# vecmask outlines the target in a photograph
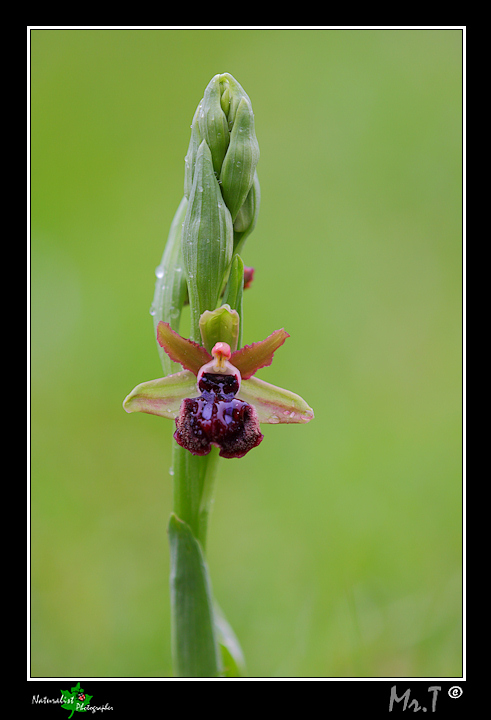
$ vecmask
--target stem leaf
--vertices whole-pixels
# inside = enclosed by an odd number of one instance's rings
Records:
[[[174,674],[178,677],[218,677],[221,673],[221,663],[217,640],[211,586],[206,562],[200,544],[195,538],[188,524],[181,520],[173,513],[170,518],[168,529],[170,546],[171,564],[170,584],[172,647]]]
[[[159,322],[164,321],[169,323],[174,330],[179,330],[180,321],[182,308],[187,296],[187,286],[181,244],[182,225],[186,214],[188,202],[185,196],[179,205],[171,225],[167,241],[161,262],[156,270],[156,278],[154,297],[150,312],[153,317],[154,330],[155,334]],[[158,346],[159,355],[165,375],[180,371],[180,367],[172,361],[165,352],[162,347]]]
[[[239,642],[232,628],[228,622],[219,606],[215,603],[215,621],[222,658],[223,666],[223,673],[224,677],[244,677],[246,673],[245,659]]]

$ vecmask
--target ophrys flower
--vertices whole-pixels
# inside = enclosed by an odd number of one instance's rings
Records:
[[[284,329],[276,331],[264,340],[234,351],[226,341],[215,342],[210,355],[205,347],[182,337],[170,327],[170,323],[160,322],[157,327],[157,341],[172,360],[181,364],[184,371],[138,385],[126,398],[123,405],[127,412],[143,412],[175,419],[176,427],[174,437],[179,444],[195,455],[207,455],[213,445],[220,448],[220,456],[227,458],[242,457],[264,439],[258,424],[307,423],[314,417],[313,411],[300,396],[254,377],[257,370],[272,363],[274,353],[289,336]]]

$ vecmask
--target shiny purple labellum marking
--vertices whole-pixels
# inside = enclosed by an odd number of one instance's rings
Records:
[[[176,430],[174,437],[180,445],[195,455],[208,455],[213,444],[220,448],[220,456],[227,458],[241,458],[250,450],[260,444],[263,438],[255,409],[250,404],[235,397],[240,387],[239,378],[235,375],[204,372],[199,379],[198,388],[201,394],[199,398],[188,398],[183,401],[176,422]]]

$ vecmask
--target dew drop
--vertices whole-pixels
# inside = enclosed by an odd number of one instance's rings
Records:
[[[162,278],[164,274],[164,270],[162,266],[160,264],[155,270],[155,274],[158,279]]]
[[[275,424],[279,423],[280,421],[280,420],[276,415],[272,415],[269,420],[270,423]]]

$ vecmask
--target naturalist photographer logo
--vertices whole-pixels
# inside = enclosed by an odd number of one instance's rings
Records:
[[[63,709],[70,712],[67,720],[70,720],[75,712],[102,712],[106,710],[113,710],[113,708],[106,703],[104,706],[96,706],[89,704],[93,696],[86,693],[78,681],[77,685],[68,690],[61,690],[61,697],[55,698],[40,697],[39,695],[32,697],[32,704],[60,704]]]
[[[87,706],[88,707],[93,696],[86,694],[81,686],[79,681],[76,686],[72,687],[70,691],[65,690],[61,690],[63,702],[61,706],[63,709],[72,711],[68,718],[70,719],[75,711],[80,712],[86,712]]]

